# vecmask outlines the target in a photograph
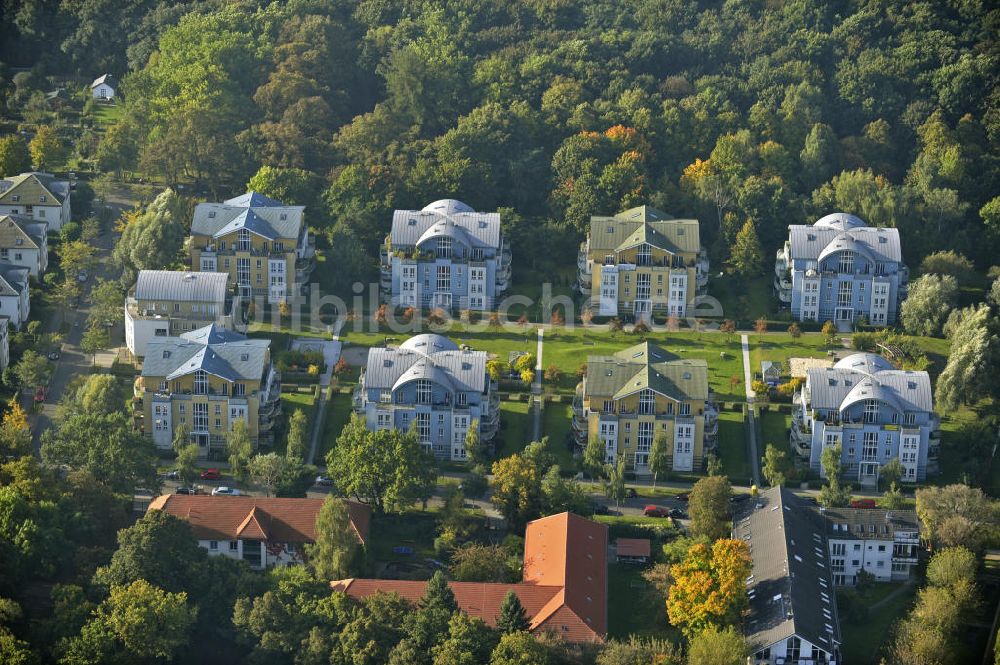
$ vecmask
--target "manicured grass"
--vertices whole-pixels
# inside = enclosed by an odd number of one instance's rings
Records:
[[[803,333],[799,338],[794,338],[786,333],[759,335],[750,332],[748,339],[750,346],[750,354],[751,376],[759,375],[762,361],[778,361],[784,364],[786,373],[789,371],[788,360],[793,357],[814,358],[826,358],[828,350],[844,351],[845,349],[838,343],[832,346],[826,344],[825,337],[817,333]]]
[[[763,457],[763,451],[767,444],[771,443],[788,453],[790,459],[792,454],[789,443],[789,432],[791,421],[791,415],[779,412],[761,410],[759,417],[762,434],[762,439],[760,443],[760,453]]]
[[[611,638],[627,639],[629,635],[646,636],[655,636],[661,639],[679,640],[679,633],[667,623],[665,602],[642,576],[643,567],[629,564],[608,563],[608,631]],[[599,521],[604,521],[604,517],[599,517]]]
[[[376,574],[380,563],[398,561],[418,563],[426,557],[434,557],[433,540],[436,534],[437,518],[432,512],[412,510],[397,514],[376,515],[372,520],[369,543],[367,543],[369,574]],[[392,547],[405,546],[413,549],[413,555],[393,554]]]
[[[337,393],[333,394],[326,408],[324,425],[315,460],[316,464],[324,464],[326,454],[335,444],[337,438],[348,422],[352,413],[352,395],[348,393]]]
[[[496,442],[497,446],[496,457],[498,459],[519,453],[529,441],[532,435],[532,427],[530,411],[528,402],[517,402],[503,401],[501,405],[501,429],[497,436]]]
[[[751,474],[745,432],[744,417],[741,411],[727,411],[720,412],[719,421],[719,440],[718,451],[723,467],[723,471],[734,484],[748,485],[751,481]]]
[[[719,301],[722,308],[722,318],[735,320],[740,330],[752,327],[753,321],[762,315],[772,318],[778,313],[778,300],[772,296],[773,273],[769,271],[765,276],[749,279],[733,275],[725,275],[721,277],[710,277],[708,293]]]
[[[544,408],[542,416],[542,436],[549,436],[549,447],[551,451],[557,458],[561,471],[575,471],[577,464],[576,460],[573,456],[572,439],[570,435],[572,416],[572,406],[568,403],[553,403],[549,402]]]
[[[122,114],[123,107],[118,104],[110,104],[102,103],[94,105],[94,116],[96,120],[100,125],[107,126],[113,124],[119,120]]]
[[[860,665],[874,665],[880,662],[882,651],[890,642],[894,623],[909,610],[916,593],[916,587],[910,587],[907,591],[867,614],[863,620],[854,622],[841,620],[841,628],[843,641],[842,654],[844,662]],[[895,589],[899,585],[885,584],[877,584],[876,587],[886,586]],[[866,606],[877,600],[873,599]]]

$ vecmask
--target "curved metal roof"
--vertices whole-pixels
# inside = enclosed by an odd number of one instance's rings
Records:
[[[419,247],[428,241],[440,237],[449,237],[468,247],[472,246],[472,241],[465,229],[457,225],[449,219],[444,219],[437,222],[427,229],[419,238],[415,245]]]
[[[439,351],[450,350],[458,350],[458,346],[453,341],[446,337],[438,334],[430,333],[415,335],[399,345],[399,349],[404,349],[416,351],[426,354],[431,354]]]
[[[449,215],[460,213],[471,213],[475,212],[472,208],[463,202],[455,199],[440,199],[425,206],[422,210],[428,212],[435,212],[440,214]]]
[[[443,369],[438,367],[429,359],[425,358],[420,360],[405,371],[395,382],[392,389],[394,391],[407,383],[422,379],[428,380],[440,385],[454,392],[454,385],[447,373]]]
[[[866,256],[870,255],[867,247],[846,232],[837,235],[820,253],[817,260],[821,261],[831,255],[841,251],[851,251]]]
[[[873,353],[862,352],[849,355],[837,362],[833,367],[837,369],[844,369],[861,372],[871,375],[881,371],[894,370],[895,368],[888,360],[881,356]]]
[[[898,411],[902,412],[903,410],[893,391],[879,382],[877,378],[868,377],[856,384],[847,395],[841,405],[840,410],[844,411],[854,404],[868,400],[876,400],[887,404]]]
[[[820,227],[834,228],[844,231],[854,228],[864,227],[868,226],[863,220],[856,216],[848,213],[839,212],[826,215],[815,222],[813,226]]]

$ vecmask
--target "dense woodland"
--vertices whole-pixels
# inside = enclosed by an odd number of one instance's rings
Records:
[[[808,222],[834,209],[854,212],[873,224],[901,227],[910,265],[937,249],[956,249],[986,267],[1000,245],[1000,150],[1000,95],[996,86],[1000,11],[986,1],[758,2],[688,2],[681,0],[350,1],[232,2],[208,0],[186,3],[145,0],[32,0],[0,5],[0,93],[9,108],[22,104],[33,78],[73,72],[87,80],[106,71],[124,77],[125,115],[91,149],[102,170],[134,171],[171,182],[192,178],[215,192],[236,193],[264,165],[257,182],[309,206],[311,224],[327,233],[344,282],[370,271],[395,207],[417,207],[442,196],[454,196],[481,210],[507,209],[503,219],[521,265],[572,258],[589,217],[644,203],[703,220],[703,234],[719,266],[747,220],[752,220],[768,257],[784,238],[786,224]]]

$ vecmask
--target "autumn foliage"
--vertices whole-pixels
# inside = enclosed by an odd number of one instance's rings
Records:
[[[666,603],[669,620],[690,638],[710,626],[722,626],[736,623],[748,603],[745,581],[751,571],[751,561],[748,544],[740,540],[720,539],[710,546],[702,543],[693,545],[682,562],[671,567],[673,580]]]

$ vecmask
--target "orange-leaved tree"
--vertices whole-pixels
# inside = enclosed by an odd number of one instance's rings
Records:
[[[671,574],[673,578],[666,605],[669,620],[690,638],[710,626],[722,626],[735,624],[748,603],[745,581],[752,569],[748,545],[741,540],[721,539],[711,545],[700,543],[693,545],[682,562],[671,567]]]

